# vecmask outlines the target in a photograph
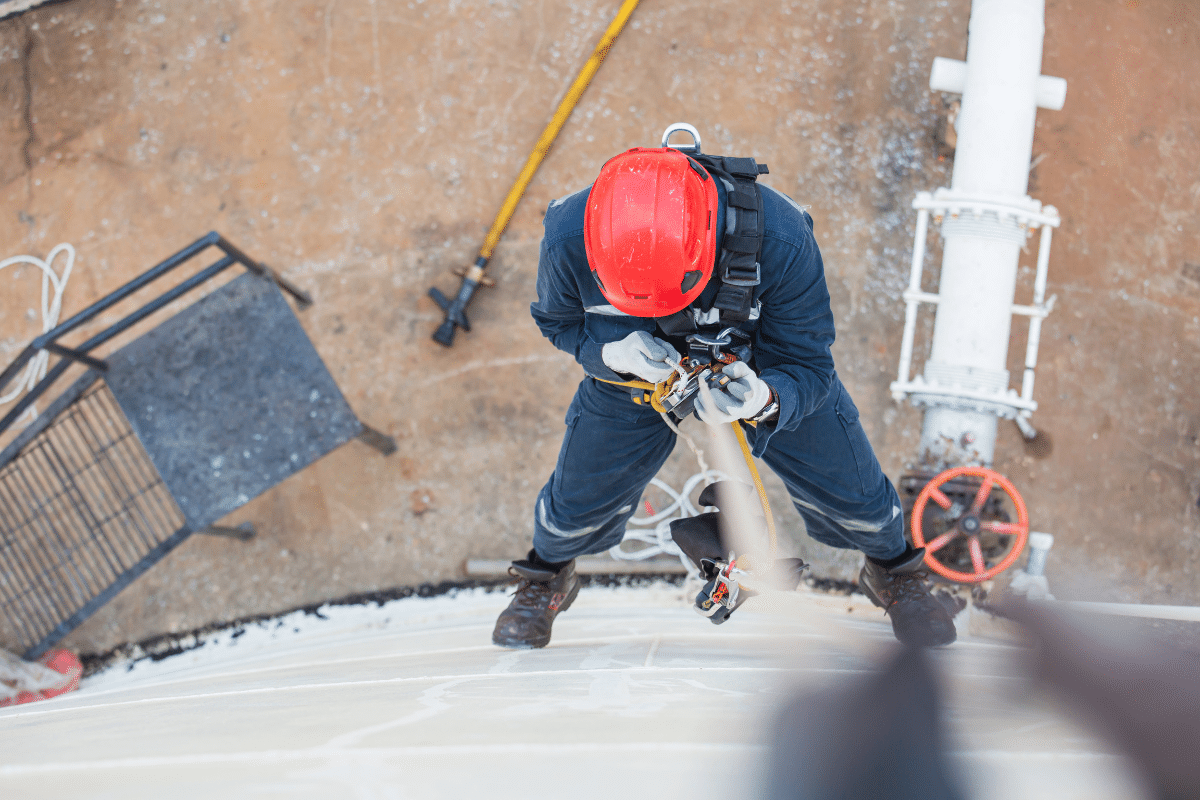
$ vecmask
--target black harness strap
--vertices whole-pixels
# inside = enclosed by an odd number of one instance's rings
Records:
[[[726,157],[691,153],[689,157],[705,167],[710,173],[726,182],[728,208],[733,212],[734,226],[732,231],[726,230],[723,237],[721,251],[718,255],[714,277],[721,283],[713,307],[718,309],[723,325],[727,322],[732,325],[748,320],[753,307],[754,291],[761,281],[759,258],[763,241],[764,219],[761,191],[756,183],[757,175],[769,173],[767,166],[758,164],[753,158]]]

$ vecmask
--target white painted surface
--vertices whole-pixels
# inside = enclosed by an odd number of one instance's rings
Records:
[[[713,626],[687,608],[680,588],[644,589],[587,589],[558,621],[552,646],[542,651],[507,651],[490,645],[491,623],[508,598],[502,593],[467,592],[454,597],[398,600],[385,606],[326,609],[327,620],[295,613],[234,636],[228,631],[203,647],[161,661],[108,670],[62,698],[0,712],[0,797],[238,798],[245,797],[471,798],[756,797],[759,791],[770,714],[799,685],[807,691],[865,674],[874,655],[891,646],[890,628],[858,599],[793,594],[754,599],[723,627]],[[1119,760],[1102,752],[1095,741],[1037,702],[1023,705],[1012,666],[1012,646],[969,638],[938,655],[947,672],[959,759],[976,798],[1110,798],[1138,796]]]

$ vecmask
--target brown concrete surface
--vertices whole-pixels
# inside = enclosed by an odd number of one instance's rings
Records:
[[[544,341],[530,319],[541,216],[549,200],[588,184],[606,158],[630,146],[655,144],[666,124],[685,119],[701,129],[706,151],[754,155],[772,166],[767,182],[812,207],[840,332],[835,357],[889,476],[896,480],[915,451],[921,415],[887,395],[897,360],[916,191],[948,184],[953,154],[941,141],[947,99],[927,89],[933,56],[964,57],[968,0],[735,2],[644,0],[530,188],[494,258],[495,289],[482,291],[470,311],[475,327],[447,351],[428,340],[442,314],[424,295],[429,285],[457,289],[451,269],[467,265],[534,140],[618,5],[617,0],[240,2],[76,0],[0,22],[0,256],[46,253],[61,240],[80,250],[65,312],[76,311],[206,231],[215,229],[315,294],[316,305],[299,316],[360,417],[397,438],[401,451],[388,460],[354,442],[243,508],[231,521],[254,520],[261,534],[249,544],[194,536],[67,639],[83,650],[353,593],[458,577],[465,557],[516,557],[528,548],[534,495],[552,468],[579,367]],[[1065,109],[1039,112],[1031,195],[1060,208],[1048,288],[1060,298],[1044,329],[1035,421],[1053,436],[1054,453],[1042,461],[1026,457],[1015,429],[1005,423],[996,462],[1026,496],[1035,528],[1056,534],[1049,575],[1060,598],[1200,603],[1200,229],[1194,215],[1200,199],[1200,16],[1192,0],[1049,1],[1044,71],[1070,82]],[[0,360],[7,362],[36,333],[37,277],[29,268],[0,276]],[[848,578],[857,560],[811,543],[774,483],[780,523],[823,574]],[[665,471],[677,487],[695,466],[681,445]],[[1019,303],[1031,292],[1034,245],[1023,267]],[[1024,326],[1017,324],[1011,367],[1018,385]],[[925,286],[935,286],[935,251]]]

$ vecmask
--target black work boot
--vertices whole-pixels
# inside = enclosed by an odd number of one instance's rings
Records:
[[[569,607],[578,593],[580,582],[574,568],[574,560],[568,561],[557,570],[541,566],[534,561],[535,553],[531,551],[529,559],[514,561],[508,572],[521,580],[509,606],[499,617],[493,632],[493,643],[502,647],[519,648],[542,648],[549,643],[554,618]]]
[[[952,619],[945,607],[929,592],[921,568],[925,552],[924,548],[914,549],[909,545],[903,556],[881,563],[868,556],[859,577],[859,587],[876,606],[883,608],[890,618],[896,638],[903,643],[925,647],[948,645],[956,641],[956,630]]]

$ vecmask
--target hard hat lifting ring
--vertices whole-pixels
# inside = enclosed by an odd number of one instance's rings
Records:
[[[687,123],[677,122],[668,126],[664,132],[661,145],[664,148],[671,147],[680,151],[697,155],[701,154],[701,140],[700,135],[695,127]],[[669,145],[669,139],[674,132],[685,132],[693,138],[693,145]]]
[[[1028,512],[1024,502],[1012,482],[999,473],[983,467],[964,466],[946,470],[930,481],[919,494],[911,512],[911,528],[914,547],[926,549],[925,564],[934,572],[951,580],[962,583],[980,583],[1004,571],[1016,561],[1028,540],[1029,530]],[[941,490],[941,486],[952,480],[964,476],[981,478],[981,484],[969,510],[957,519],[950,530],[926,542],[922,528],[923,515],[930,498],[944,510],[950,510],[954,504]],[[999,487],[1009,497],[1016,509],[1018,518],[1016,523],[981,520],[979,516],[994,487]],[[960,535],[967,538],[973,571],[969,573],[951,569],[938,561],[934,554]],[[1008,554],[996,565],[989,567],[985,563],[979,537],[981,531],[1016,536],[1016,541]]]

